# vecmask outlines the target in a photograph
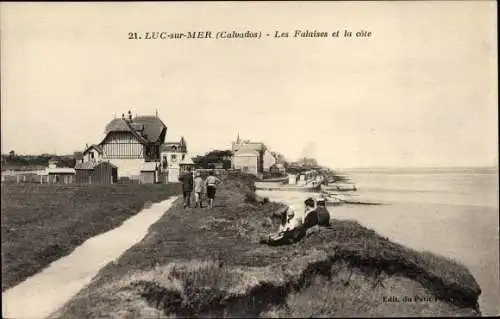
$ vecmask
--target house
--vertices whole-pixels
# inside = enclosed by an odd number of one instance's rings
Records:
[[[160,150],[166,137],[167,127],[158,116],[137,116],[133,117],[130,110],[127,117],[123,113],[121,118],[116,118],[112,120],[106,125],[103,140],[99,143],[86,148],[83,158],[83,163],[90,162],[106,161],[117,167],[118,178],[123,177],[127,177],[131,179],[139,179],[143,164],[149,162],[160,163]]]
[[[250,173],[256,175],[259,173],[259,162],[260,154],[256,150],[249,148],[242,148],[234,153],[233,158],[233,168],[238,169],[245,173]]]
[[[85,149],[82,155],[80,163],[81,162],[91,162],[95,161],[97,162],[102,160],[103,150],[101,146],[99,145],[93,144]]]
[[[109,162],[101,161],[88,161],[84,163],[82,162],[77,162],[75,166],[75,177],[76,183],[85,184],[113,184],[117,182],[118,178],[118,168],[114,165]]]
[[[237,169],[240,165],[242,163],[250,159],[243,160],[241,159],[237,160],[240,164],[237,165],[235,161],[237,152],[244,150],[244,157],[249,157],[248,150],[254,150],[257,154],[257,172],[260,173],[269,171],[270,167],[276,163],[276,159],[274,157],[271,152],[268,151],[264,143],[260,142],[252,142],[248,140],[242,140],[238,134],[236,141],[232,143],[233,160],[232,164],[232,168]],[[239,154],[242,156],[243,152]]]
[[[276,164],[276,159],[270,151],[266,150],[265,151],[263,155],[263,171],[265,172],[269,172],[271,167]]]
[[[180,174],[181,174],[180,169],[181,169],[180,164],[182,162],[186,159],[187,155],[187,145],[183,136],[179,142],[167,142],[161,145],[160,151],[161,159],[161,168],[167,182],[178,182]]]

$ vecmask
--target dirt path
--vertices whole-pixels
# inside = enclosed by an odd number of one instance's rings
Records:
[[[4,318],[21,318],[25,319],[46,317],[56,310],[92,280],[99,270],[111,261],[115,260],[129,248],[138,242],[147,234],[149,226],[156,222],[171,206],[178,197],[172,197],[164,201],[157,203],[128,219],[120,226],[110,231],[91,238],[78,247],[69,255],[54,262],[47,268],[16,286],[6,291],[2,296],[2,310]]]

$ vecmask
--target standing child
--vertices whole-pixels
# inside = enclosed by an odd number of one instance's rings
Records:
[[[213,208],[213,202],[215,198],[216,190],[217,185],[221,182],[215,175],[214,171],[211,171],[205,182],[207,191],[207,196],[209,204],[209,208]]]
[[[202,208],[202,201],[203,183],[203,179],[201,176],[200,172],[196,172],[194,182],[194,189],[195,203],[195,207],[199,207]]]

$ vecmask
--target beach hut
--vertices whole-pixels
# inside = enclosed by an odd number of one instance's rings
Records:
[[[152,184],[157,182],[159,178],[159,165],[155,162],[145,162],[147,163],[143,163],[140,169],[140,183],[143,184]]]
[[[95,161],[93,162],[84,162],[76,163],[75,168],[75,178],[77,183],[86,184],[112,184],[117,182],[118,172],[117,167],[109,162],[105,161]]]

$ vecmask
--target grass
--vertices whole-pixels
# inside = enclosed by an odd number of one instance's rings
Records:
[[[271,214],[281,204],[247,200],[253,179],[227,178],[219,189],[214,209],[182,209],[180,200],[153,226],[145,239],[127,251],[120,259],[104,268],[88,287],[84,289],[52,316],[53,318],[80,317],[90,318],[101,317],[128,318],[154,316],[159,318],[178,317],[253,317],[368,316],[427,316],[432,315],[475,316],[480,315],[477,304],[480,289],[475,280],[465,267],[451,260],[428,253],[418,252],[392,242],[353,221],[334,220],[332,228],[324,229],[292,246],[272,247],[259,244],[261,234],[277,229],[277,221],[270,218]],[[385,302],[384,297],[420,296],[425,302]]]
[[[89,238],[114,228],[138,212],[148,203],[161,201],[179,192],[179,185],[80,185],[2,184],[1,214],[2,222],[2,291],[14,286],[47,266],[52,262],[68,254],[76,247]]]

